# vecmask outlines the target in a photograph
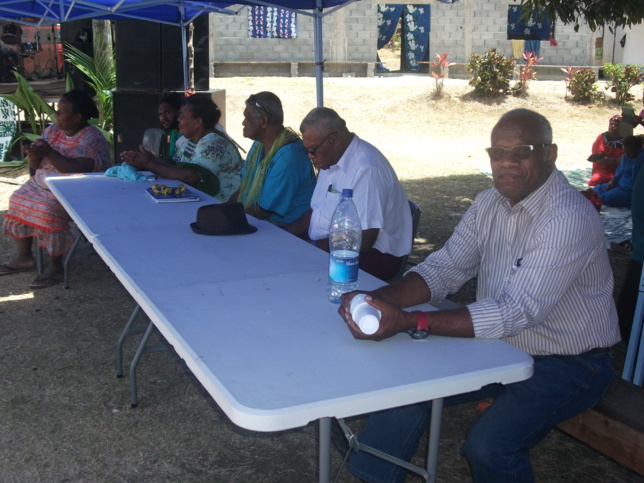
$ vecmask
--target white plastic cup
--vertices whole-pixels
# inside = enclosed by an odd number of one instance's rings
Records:
[[[350,311],[353,319],[364,334],[370,335],[374,333],[378,330],[381,316],[381,312],[374,307],[368,304],[365,300],[365,294],[358,294],[350,301]]]

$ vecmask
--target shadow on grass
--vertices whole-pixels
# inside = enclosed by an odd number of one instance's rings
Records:
[[[416,262],[423,259],[431,252],[442,247],[463,215],[478,193],[493,186],[491,179],[482,174],[469,174],[463,175],[442,176],[411,180],[405,180],[401,182],[408,198],[418,204],[422,212],[417,235],[411,259]]]

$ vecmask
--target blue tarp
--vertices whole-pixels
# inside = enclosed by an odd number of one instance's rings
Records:
[[[97,19],[139,19],[179,25],[189,22],[202,13],[210,12],[219,13],[236,13],[233,5],[261,5],[278,7],[295,10],[316,10],[317,0],[273,0],[265,1],[241,0],[234,3],[179,0],[172,1],[154,0],[95,0],[91,1],[57,0],[0,0],[0,20],[11,21],[18,21],[22,23],[45,25],[88,18]],[[322,9],[328,9],[350,3],[350,0],[319,0]]]
[[[317,100],[318,106],[323,106],[322,83],[323,60],[322,33],[322,18],[338,8],[360,0],[240,0],[233,3],[183,0],[95,0],[91,1],[79,0],[0,0],[0,21],[14,21],[25,24],[38,25],[46,25],[84,19],[107,19],[111,20],[128,19],[147,20],[184,27],[202,13],[218,13],[237,14],[241,5],[257,5],[289,9],[314,18],[314,49],[316,68]],[[187,79],[186,70],[184,65],[184,79]]]

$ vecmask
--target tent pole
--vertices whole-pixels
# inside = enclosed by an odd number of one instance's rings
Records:
[[[187,39],[186,32],[187,24],[186,26],[183,20],[181,22],[182,50],[183,62],[183,70],[184,90],[185,93],[189,88],[188,57],[187,52]]]
[[[324,66],[322,32],[322,11],[323,9],[322,0],[316,0],[316,4],[314,20],[314,38],[315,60],[316,81],[317,103],[317,107],[321,107],[324,105],[323,96],[323,70]]]

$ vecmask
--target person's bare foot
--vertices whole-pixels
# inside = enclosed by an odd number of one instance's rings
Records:
[[[35,269],[35,263],[34,259],[22,260],[17,259],[13,259],[7,263],[0,266],[0,275],[6,275],[28,271]]]
[[[33,289],[46,288],[51,286],[56,285],[62,282],[64,278],[64,273],[62,270],[58,270],[49,266],[34,281],[29,284],[29,287]]]

